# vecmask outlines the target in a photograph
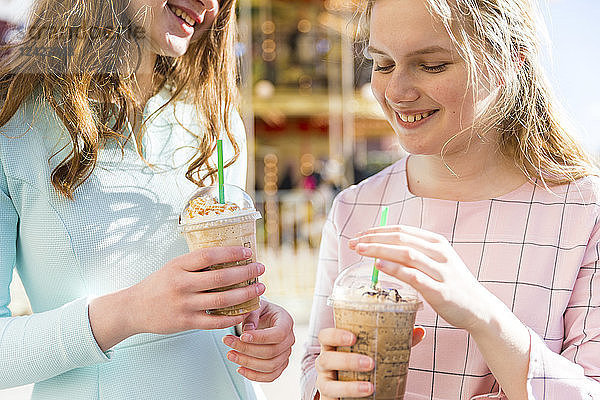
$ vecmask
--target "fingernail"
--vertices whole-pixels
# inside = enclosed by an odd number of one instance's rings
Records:
[[[353,335],[349,333],[345,333],[343,336],[343,339],[345,343],[349,345],[353,340]]]
[[[238,358],[236,354],[232,352],[228,352],[230,353],[227,353],[227,357],[230,361],[235,362],[237,362]]]
[[[251,249],[245,248],[243,251],[243,256],[247,258],[252,256],[252,252]]]
[[[364,357],[362,358],[360,358],[359,363],[360,367],[365,369],[368,368],[372,368],[372,361],[370,358]]]
[[[359,252],[364,252],[366,249],[366,245],[363,243],[359,243],[358,245],[357,243],[356,250]]]
[[[251,334],[245,333],[241,335],[240,340],[248,343],[253,341],[253,336]]]
[[[359,383],[359,391],[363,393],[370,393],[372,389],[372,384],[369,382],[363,382]]]
[[[258,275],[260,275],[264,273],[266,269],[264,265],[262,264],[258,264],[257,269]]]
[[[353,245],[357,243],[358,241],[358,239],[356,238],[352,239],[350,239],[349,242],[349,244]]]
[[[258,295],[261,295],[265,290],[266,288],[264,284],[260,283],[258,283],[255,287],[257,296]]]
[[[229,336],[224,336],[222,340],[224,344],[231,347],[235,341],[233,337]]]
[[[242,329],[243,331],[254,330],[255,328],[255,327],[254,323],[246,323],[248,324],[244,324]]]

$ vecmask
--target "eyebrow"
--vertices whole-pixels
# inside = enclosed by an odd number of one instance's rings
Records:
[[[430,46],[419,50],[413,51],[405,55],[405,57],[413,57],[413,56],[430,54],[439,53],[446,53],[450,54],[452,52],[444,47],[438,46]],[[372,46],[368,46],[367,50],[370,54],[374,54],[387,55],[384,51],[378,49]]]

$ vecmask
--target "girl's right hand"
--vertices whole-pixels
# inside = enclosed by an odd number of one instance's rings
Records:
[[[318,390],[316,400],[335,400],[341,397],[359,398],[371,395],[374,389],[372,383],[356,381],[350,382],[337,381],[337,371],[371,371],[374,367],[374,360],[370,357],[360,354],[335,351],[338,346],[352,346],[356,341],[356,336],[349,331],[333,328],[328,328],[320,331],[318,338],[321,345],[321,351],[315,362],[317,374],[316,386]],[[412,347],[421,342],[425,335],[425,331],[422,327],[416,326],[413,331]]]
[[[221,247],[200,249],[175,258],[137,284],[121,291],[94,299],[89,306],[90,321],[95,338],[102,350],[106,350],[128,337],[140,333],[170,334],[195,329],[219,329],[233,326],[243,322],[246,314],[238,316],[223,316],[207,314],[206,310],[221,308],[242,303],[262,295],[266,287],[261,283],[222,292],[208,292],[209,290],[228,286],[256,278],[264,273],[265,267],[259,263],[254,263],[212,271],[205,271],[207,267],[218,264],[243,260],[251,257],[250,249],[239,247]]]

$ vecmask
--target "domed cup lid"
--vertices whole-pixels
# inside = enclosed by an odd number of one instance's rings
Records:
[[[371,281],[374,259],[366,259],[361,262],[347,268],[336,278],[331,296],[328,299],[328,305],[342,308],[392,312],[415,312],[423,308],[417,291],[409,285],[392,276],[380,271],[377,285],[373,289]]]
[[[224,184],[224,198],[225,202],[222,206],[219,202],[219,189],[218,185],[202,187],[197,190],[191,195],[181,213],[179,219],[180,230],[184,231],[196,228],[200,225],[205,226],[217,223],[229,222],[234,223],[249,219],[257,220],[261,217],[260,213],[255,209],[254,203],[250,196],[242,189],[234,185]],[[207,205],[205,213],[191,217],[189,216],[188,209],[195,200],[201,198]]]

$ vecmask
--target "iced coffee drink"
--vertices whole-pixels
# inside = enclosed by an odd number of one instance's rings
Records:
[[[336,328],[348,330],[356,335],[357,341],[352,347],[339,347],[338,351],[352,352],[367,355],[375,360],[375,368],[369,372],[339,371],[338,376],[339,381],[371,381],[374,386],[374,393],[365,399],[380,400],[400,400],[404,398],[414,323],[417,310],[423,307],[416,293],[411,287],[388,275],[380,273],[378,285],[373,288],[370,282],[373,262],[366,263],[346,269],[336,280],[329,304],[333,306],[335,323]]]
[[[190,251],[202,248],[230,246],[242,246],[250,248],[252,252],[251,258],[235,262],[219,264],[208,267],[206,270],[213,270],[248,264],[256,261],[256,220],[260,218],[260,213],[255,210],[252,200],[242,189],[232,185],[225,185],[225,203],[219,203],[219,188],[215,186],[201,188],[190,198],[180,216],[180,230],[185,236]],[[239,305],[212,310],[208,310],[209,313],[221,315],[240,315],[259,309],[259,299],[255,298]],[[212,291],[224,291],[257,283],[259,278],[257,278],[238,284],[216,289]]]

